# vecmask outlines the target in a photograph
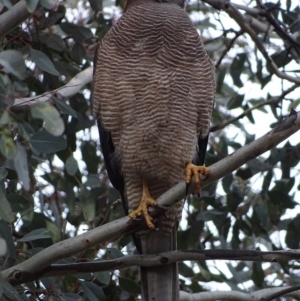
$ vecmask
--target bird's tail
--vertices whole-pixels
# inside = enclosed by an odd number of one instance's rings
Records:
[[[163,266],[149,267],[141,267],[142,299],[144,301],[179,301],[179,284],[177,262]],[[143,254],[156,254],[176,250],[176,239],[177,225],[174,225],[172,233],[167,233],[160,230],[153,230],[139,237],[141,249]]]

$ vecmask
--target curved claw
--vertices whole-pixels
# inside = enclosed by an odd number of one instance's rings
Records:
[[[146,183],[144,181],[143,186],[143,191],[141,200],[139,205],[138,208],[131,212],[129,215],[130,218],[133,219],[139,216],[143,215],[147,224],[148,228],[153,229],[155,228],[154,224],[152,222],[153,218],[149,215],[148,210],[148,206],[157,206],[157,202],[151,197]]]
[[[210,172],[210,171],[207,167],[201,166],[197,166],[191,163],[188,163],[185,170],[185,178],[187,187],[186,190],[186,194],[187,194],[189,186],[191,182],[192,177],[194,177],[195,185],[195,189],[198,196],[200,196],[201,190],[201,184],[200,174],[206,176],[208,176]]]

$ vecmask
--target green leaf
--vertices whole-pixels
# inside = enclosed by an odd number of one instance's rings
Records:
[[[54,243],[56,243],[62,240],[63,238],[63,236],[62,229],[60,228],[52,222],[47,220],[45,222],[47,230],[49,230],[51,234],[51,237]]]
[[[220,94],[222,90],[222,88],[226,74],[227,74],[227,69],[225,68],[223,68],[218,70],[216,83],[217,89],[216,87],[216,92]]]
[[[0,52],[0,63],[4,68],[4,72],[12,74],[18,78],[23,80],[25,76],[25,72],[26,68],[24,59],[22,55],[19,51],[13,50],[7,50]]]
[[[236,55],[231,65],[230,66],[230,74],[232,78],[234,83],[237,87],[241,87],[243,86],[243,82],[241,81],[240,77],[244,69],[244,65],[247,58],[247,54],[245,53],[241,53]]]
[[[49,58],[42,52],[38,50],[32,48],[30,49],[31,53],[31,58],[34,63],[42,70],[47,72],[53,75],[58,76],[59,74],[57,70],[55,68],[53,64]]]
[[[6,109],[2,114],[0,118],[0,125],[5,125],[9,124],[12,120],[12,119],[9,112]]]
[[[83,300],[81,296],[77,294],[73,293],[61,293],[60,298],[61,301],[81,301]]]
[[[84,295],[91,301],[105,301],[106,299],[102,289],[97,285],[93,283],[86,281],[81,281],[81,285],[83,290]]]
[[[264,279],[264,272],[262,268],[262,263],[258,262],[253,262],[252,267],[252,273],[251,278],[256,286],[261,288],[263,287]]]
[[[13,193],[11,193],[7,195],[7,198],[9,202],[14,213],[20,213],[20,214],[22,217],[23,222],[27,222],[25,221],[31,222],[33,218],[34,210],[33,205],[34,207],[33,200],[28,200],[19,194]]]
[[[230,186],[233,181],[233,177],[232,174],[230,174],[226,176],[222,179],[222,186],[225,192],[228,193],[230,192]]]
[[[65,129],[64,123],[59,113],[56,108],[52,105],[48,103],[39,103],[32,106],[31,107],[31,113],[34,118],[42,119],[44,122],[44,128],[50,133],[55,136],[59,136],[62,135]]]
[[[42,229],[37,229],[30,232],[20,239],[18,239],[18,242],[27,242],[42,239],[52,238],[52,232],[45,228],[40,228]]]
[[[196,220],[210,221],[221,216],[227,216],[227,214],[228,213],[215,210],[207,210],[199,212],[196,218]]]
[[[141,293],[141,289],[139,285],[135,282],[131,280],[121,277],[119,277],[119,283],[121,288],[125,291],[132,294],[139,294]]]
[[[2,180],[0,183],[0,217],[4,219],[6,221],[10,223],[13,223],[15,220],[15,216],[7,199],[6,196],[4,185],[4,183]]]
[[[65,165],[66,170],[69,175],[74,176],[78,170],[78,164],[76,159],[72,156],[71,156],[66,160]]]
[[[6,254],[0,256],[3,256],[7,254],[10,256],[8,257],[15,259],[16,257],[16,252],[13,238],[11,233],[11,229],[8,225],[7,222],[1,219],[0,220],[0,237],[2,237],[5,241],[5,247],[7,250]],[[3,200],[1,197],[1,201]],[[1,204],[0,206],[1,208]],[[1,243],[3,244],[3,242]],[[3,245],[1,246],[3,247]],[[2,251],[4,251],[3,249]]]
[[[122,237],[121,237],[118,242],[118,245],[120,248],[121,249],[128,245],[132,240],[132,237],[130,235],[126,235]]]
[[[18,127],[19,133],[25,140],[29,140],[30,138],[34,133],[33,129],[32,128],[28,123],[24,122],[22,123],[18,123]]]
[[[290,28],[291,32],[292,33],[296,33],[294,32],[300,31],[300,19],[298,19],[293,23],[292,24]]]
[[[277,66],[279,68],[280,68],[287,65],[287,64],[291,62],[293,58],[289,50],[286,49],[286,50],[272,54],[271,57]],[[270,73],[272,73],[272,71],[268,64],[267,69]]]
[[[11,193],[7,195],[7,198],[12,208],[13,212],[18,213],[18,212],[22,212],[25,210],[31,210],[33,209],[30,202],[21,195],[16,193]]]
[[[73,117],[77,117],[77,112],[69,105],[65,102],[55,98],[54,101],[56,105],[60,111],[61,113],[65,113],[72,116]]]
[[[84,59],[86,54],[85,49],[82,44],[78,43],[75,43],[72,49],[71,54],[71,58],[78,64],[82,64],[82,60]]]
[[[55,51],[61,52],[65,50],[66,46],[65,42],[64,41],[60,35],[54,34],[52,34],[48,36],[47,35],[46,46]]]
[[[0,109],[2,110],[6,108],[7,106],[9,107],[13,105],[15,100],[15,97],[16,93],[14,85],[8,74],[0,73]],[[1,66],[0,64],[0,69],[2,69]]]
[[[3,294],[10,300],[18,301],[22,301],[20,296],[18,292],[15,287],[14,287],[10,284],[8,282],[4,282],[3,285]]]
[[[57,0],[40,0],[40,2],[41,6],[42,6],[47,9],[49,10],[54,8],[56,1]]]
[[[94,273],[94,276],[102,283],[106,285],[109,285],[110,281],[110,274],[112,274],[108,271],[104,271],[102,272],[98,272]]]
[[[7,168],[1,167],[0,168],[0,181],[4,180],[6,177],[8,173],[6,169]]]
[[[98,166],[100,162],[99,157],[100,156],[97,156],[96,148],[95,144],[89,141],[84,141],[81,146],[82,158],[86,164],[87,169],[89,173],[93,174],[97,174],[98,170]]]
[[[300,225],[300,215],[298,214],[288,226],[287,229],[287,231],[285,239],[285,243],[286,243],[288,248],[294,249],[298,249],[299,248],[300,240],[300,233],[299,229]]]
[[[95,200],[93,196],[90,191],[83,187],[82,188],[79,196],[80,202],[80,206],[84,212],[87,221],[92,222],[95,217]]]
[[[76,43],[80,43],[80,44],[87,39],[89,39],[93,37],[93,33],[92,32],[89,28],[81,26],[76,25],[71,23],[65,22],[63,23],[61,23],[60,26],[64,32],[71,36],[75,41]]]
[[[16,144],[17,148],[17,153],[15,157],[14,156],[14,161],[15,169],[21,182],[23,183],[23,188],[27,190],[31,189],[30,188],[30,182],[28,169],[28,165],[27,154],[25,148],[20,144],[18,143]]]
[[[26,0],[26,4],[27,10],[31,13],[33,13],[36,9],[39,2],[39,0]]]
[[[239,108],[242,104],[245,95],[243,93],[242,95],[237,93],[232,96],[232,97],[229,101],[227,107],[228,109],[232,109]]]
[[[13,140],[10,136],[6,135],[6,132],[5,132],[1,135],[0,140],[0,150],[3,155],[7,158],[9,159],[13,159],[15,156],[17,152],[17,149]]]
[[[192,268],[188,266],[183,262],[179,262],[178,265],[179,270],[179,274],[185,277],[192,277],[194,276],[194,272]]]
[[[107,248],[106,250],[108,258],[111,259],[116,259],[122,257],[124,257],[124,254],[119,250],[115,248]]]
[[[56,137],[52,135],[48,132],[44,130],[38,132],[31,137],[29,141],[30,144],[32,149],[37,153],[41,153],[48,154],[57,152],[62,150],[66,148],[67,146],[67,141],[62,137]]]

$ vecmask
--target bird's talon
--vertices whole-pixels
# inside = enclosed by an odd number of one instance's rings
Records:
[[[147,225],[149,229],[153,229],[154,228],[154,224],[152,222],[153,218],[149,215],[148,210],[148,206],[157,206],[157,201],[153,199],[150,195],[147,185],[144,181],[143,183],[143,191],[141,200],[139,205],[138,208],[131,212],[129,215],[130,218],[133,219],[139,216],[143,215],[145,219]]]
[[[186,184],[189,185],[191,185],[190,184],[192,177],[194,177],[195,185],[195,191],[199,198],[201,191],[201,187],[200,182],[201,184],[200,174],[204,176],[208,176],[210,172],[211,171],[207,168],[203,166],[197,166],[191,163],[188,163],[185,170],[185,176]]]

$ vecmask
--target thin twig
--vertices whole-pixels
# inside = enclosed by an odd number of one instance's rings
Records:
[[[258,49],[266,60],[267,64],[273,73],[278,77],[282,79],[285,79],[291,82],[295,83],[300,84],[300,78],[291,76],[279,70],[272,58],[269,55],[262,42],[255,31],[253,30],[248,21],[247,17],[242,14],[234,4],[229,1],[225,0],[203,0],[203,1],[227,12],[229,16],[237,22],[241,29],[249,35],[255,44]]]
[[[218,68],[225,56],[229,51],[232,47],[237,39],[237,38],[243,34],[243,30],[242,32],[241,30],[237,32],[236,31],[235,36],[230,42],[227,46],[218,60],[215,64],[215,68]]]
[[[295,84],[289,88],[282,93],[281,95],[276,97],[272,97],[266,101],[260,103],[246,110],[237,116],[230,119],[222,123],[215,125],[210,128],[210,132],[214,132],[220,130],[221,130],[227,126],[227,125],[232,124],[240,119],[241,119],[254,110],[267,105],[276,105],[290,93],[296,89],[300,87],[298,84]]]

